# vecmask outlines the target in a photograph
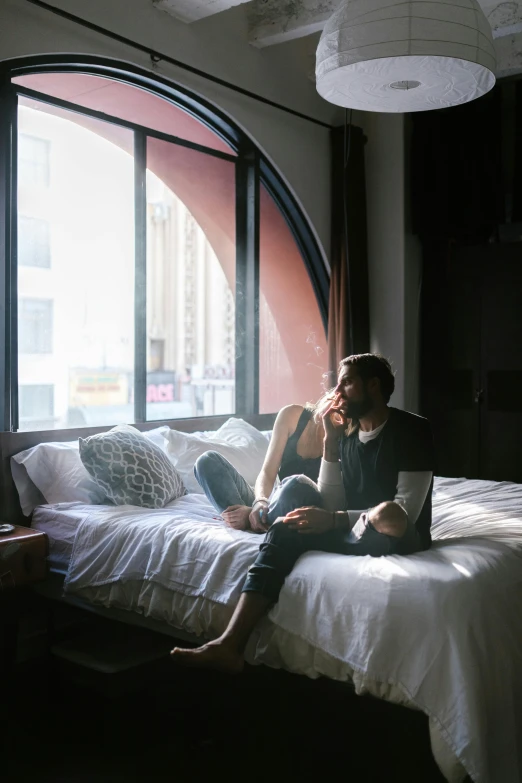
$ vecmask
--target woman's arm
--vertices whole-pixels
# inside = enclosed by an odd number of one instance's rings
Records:
[[[274,487],[275,482],[281,463],[284,451],[290,436],[294,433],[304,407],[297,405],[290,405],[280,409],[275,422],[271,439],[263,465],[255,484],[255,496],[268,498]]]
[[[254,488],[256,501],[250,516],[251,525],[253,529],[266,530],[266,526],[262,520],[266,515],[268,507],[268,499],[273,489],[288,439],[295,431],[304,406],[296,405],[290,405],[280,409],[275,422],[272,435],[265,459]],[[257,522],[261,522],[262,527],[258,527]]]

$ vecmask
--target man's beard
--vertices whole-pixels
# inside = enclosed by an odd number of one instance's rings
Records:
[[[372,410],[373,406],[372,398],[366,393],[362,400],[355,401],[351,400],[346,402],[343,406],[343,411],[348,418],[354,420],[359,420]]]

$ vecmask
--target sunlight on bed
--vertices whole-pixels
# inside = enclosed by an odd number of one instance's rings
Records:
[[[466,568],[458,563],[452,562],[452,566],[458,571],[462,574],[467,577],[471,577],[472,575],[470,571]]]

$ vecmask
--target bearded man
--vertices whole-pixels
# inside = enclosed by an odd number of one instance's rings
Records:
[[[287,477],[272,496],[268,513],[269,527],[256,560],[248,572],[241,597],[229,625],[221,637],[199,648],[191,650],[176,648],[172,651],[173,658],[183,664],[216,668],[228,671],[241,671],[246,643],[255,625],[277,600],[285,579],[302,553],[313,550],[355,556],[410,555],[429,548],[434,461],[433,438],[429,422],[425,418],[388,406],[395,382],[390,363],[378,354],[360,354],[342,360],[332,403],[323,414],[323,456],[317,485],[306,476]]]

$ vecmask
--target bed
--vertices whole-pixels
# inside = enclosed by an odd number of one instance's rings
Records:
[[[282,668],[314,678],[323,676],[353,684],[356,690],[424,711],[428,715],[433,753],[448,782],[456,783],[468,775],[478,783],[516,783],[522,781],[522,485],[436,477],[432,550],[409,557],[353,558],[314,552],[304,555],[286,582],[279,601],[251,637],[246,656],[250,663]],[[240,592],[245,573],[256,555],[259,537],[226,528],[203,496],[191,493],[158,510],[126,506],[114,507],[73,502],[40,504],[33,512],[32,526],[47,533],[50,543],[50,564],[55,584],[59,579],[61,599],[128,621],[146,624],[181,639],[199,640],[216,636],[226,624]]]

